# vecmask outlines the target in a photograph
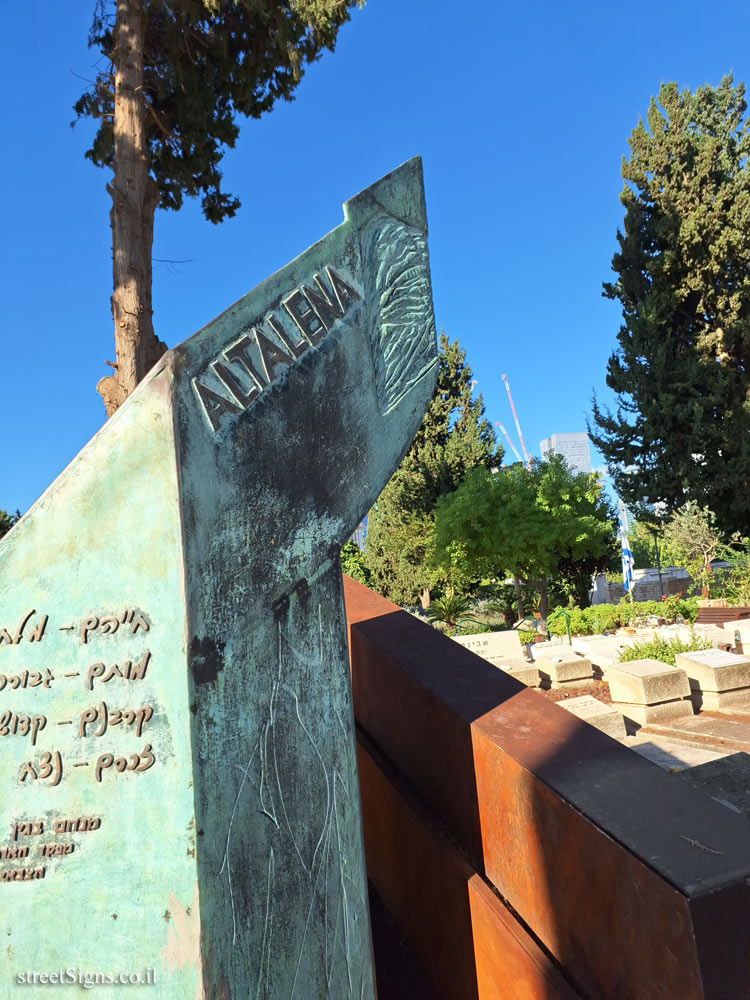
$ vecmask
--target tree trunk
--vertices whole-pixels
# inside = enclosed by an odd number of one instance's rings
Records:
[[[704,563],[704,577],[701,590],[702,598],[709,600],[710,596],[709,577],[714,573],[711,564],[710,559],[706,559]]]
[[[516,599],[518,615],[518,620],[522,620],[525,616],[522,598],[521,584],[518,575],[514,574],[514,586],[516,595]]]
[[[546,622],[548,611],[548,597],[546,580],[543,577],[539,582],[538,588],[540,595],[540,611],[541,619]]]
[[[114,168],[112,184],[107,188],[112,198],[111,221],[113,253],[113,294],[111,300],[115,331],[116,366],[114,374],[101,379],[97,387],[110,417],[167,348],[154,334],[152,319],[152,254],[154,214],[159,198],[156,182],[149,176],[149,162],[145,128],[145,107],[142,96],[145,17],[140,0],[118,0],[114,33],[115,95],[114,110]]]
[[[427,610],[431,602],[430,588],[424,588],[420,596],[420,600],[423,610]]]

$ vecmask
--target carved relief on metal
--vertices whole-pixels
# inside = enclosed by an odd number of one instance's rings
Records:
[[[435,363],[435,335],[426,239],[423,233],[382,212],[369,222],[362,236],[363,267],[368,330],[373,348],[379,406],[384,414],[395,407],[412,387]]]
[[[257,864],[264,869],[259,891],[263,909],[262,944],[257,954],[251,998],[262,1000],[278,995],[273,971],[291,957],[294,967],[290,999],[305,996],[307,987],[301,972],[303,955],[308,948],[323,950],[325,974],[329,995],[354,998],[364,995],[368,972],[359,965],[352,938],[360,932],[356,922],[366,919],[367,905],[362,893],[356,856],[351,856],[351,818],[358,807],[356,778],[347,758],[352,738],[336,708],[331,743],[338,766],[327,763],[305,719],[306,701],[297,685],[303,675],[320,676],[326,664],[320,619],[321,640],[318,656],[300,655],[279,622],[277,674],[271,686],[270,700],[258,735],[243,766],[239,767],[238,786],[228,824],[219,876],[226,879],[228,900],[231,911],[232,945],[237,946],[241,932],[235,894],[235,869],[241,878],[246,864],[233,841],[233,826],[239,810],[250,809],[266,817],[269,825],[267,858]],[[279,954],[274,932],[284,922],[285,903],[278,884],[280,867],[287,877],[305,887],[305,918],[294,956]]]

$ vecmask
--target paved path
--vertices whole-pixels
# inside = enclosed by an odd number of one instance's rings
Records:
[[[739,751],[750,752],[750,715],[704,712],[697,715],[667,723],[652,724],[639,731],[638,737],[654,736],[679,742],[727,753]]]
[[[699,745],[676,742],[662,736],[650,733],[645,733],[641,730],[638,735],[625,738],[619,742],[667,770],[685,769],[717,759],[734,752],[733,750],[718,750]]]

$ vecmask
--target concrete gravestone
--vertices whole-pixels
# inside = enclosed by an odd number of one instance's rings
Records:
[[[0,545],[0,749],[4,836],[0,842],[5,977],[0,996],[28,995],[15,978],[29,970],[68,970],[66,975],[134,973],[157,984],[152,994],[165,998],[374,997],[374,989],[338,551],[387,482],[418,428],[435,385],[437,366],[420,161],[414,159],[347,203],[343,224],[161,360],[134,393]],[[54,995],[80,996],[80,984],[72,982]]]
[[[718,710],[747,709],[750,705],[750,658],[746,655],[739,655],[718,649],[709,649],[676,654],[676,665],[686,672],[696,707],[705,710]]]
[[[523,650],[518,633],[515,629],[496,632],[454,636],[454,640],[486,660],[498,666],[506,662],[523,658]]]

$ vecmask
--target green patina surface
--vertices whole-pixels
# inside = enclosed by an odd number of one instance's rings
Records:
[[[374,997],[359,800],[338,551],[379,493],[411,441],[435,386],[436,356],[420,163],[412,161],[345,205],[345,223],[164,358],[133,396],[0,545],[0,628],[0,672],[52,670],[49,686],[0,690],[0,709],[48,717],[33,746],[19,733],[0,736],[6,847],[27,844],[44,879],[0,882],[7,899],[8,971],[0,996],[30,995],[10,982],[16,971],[66,969],[157,974],[150,995],[168,998]],[[145,677],[106,677],[112,664],[140,663],[149,652]],[[50,834],[56,819],[92,818],[96,829]],[[44,777],[42,754],[60,751],[64,775]],[[39,859],[38,842],[75,845],[68,855]],[[119,710],[151,710],[140,735]],[[42,614],[49,616],[42,641],[28,641]],[[6,856],[0,871],[19,870],[31,861]],[[13,841],[15,823],[45,822],[43,836],[24,826]],[[35,609],[18,644],[12,642],[19,620]],[[121,996],[121,989],[102,987],[97,996]],[[80,995],[80,986],[68,986],[55,995]],[[98,737],[105,707],[110,722]]]
[[[158,979],[170,975],[172,997],[194,997],[199,981],[196,950],[191,954],[175,939],[190,933],[184,911],[193,904],[197,883],[188,694],[185,671],[185,613],[176,472],[168,399],[168,374],[165,370],[100,432],[0,546],[0,624],[13,634],[26,613],[35,611],[17,645],[0,644],[0,673],[8,679],[0,694],[0,713],[47,717],[34,745],[19,733],[0,736],[0,782],[3,790],[0,847],[29,847],[27,860],[0,860],[0,872],[23,868],[46,869],[43,880],[0,882],[3,955],[0,996],[39,996],[42,988],[17,985],[17,973],[66,970],[117,974],[155,969]],[[135,725],[113,724],[100,737],[101,718],[79,736],[82,713],[105,702],[108,712],[151,705],[154,713],[138,737]],[[96,761],[109,752],[117,759],[141,752],[150,743],[155,765],[140,773],[106,768],[96,781]],[[95,664],[141,663],[146,652],[151,654],[142,680],[98,675],[89,690],[89,669]],[[123,624],[87,631],[84,645],[81,628],[86,619],[122,616],[130,609],[144,617],[150,629]],[[43,753],[60,753],[63,779],[19,776],[27,761],[40,773]],[[97,830],[55,834],[55,820],[101,819]],[[11,689],[11,677],[50,670],[50,685]],[[41,844],[74,845],[72,854],[45,858],[38,851]],[[43,823],[43,833],[14,837],[15,823]],[[48,619],[42,641],[29,642],[29,636],[44,614]],[[54,989],[61,998],[82,995],[78,984]]]

